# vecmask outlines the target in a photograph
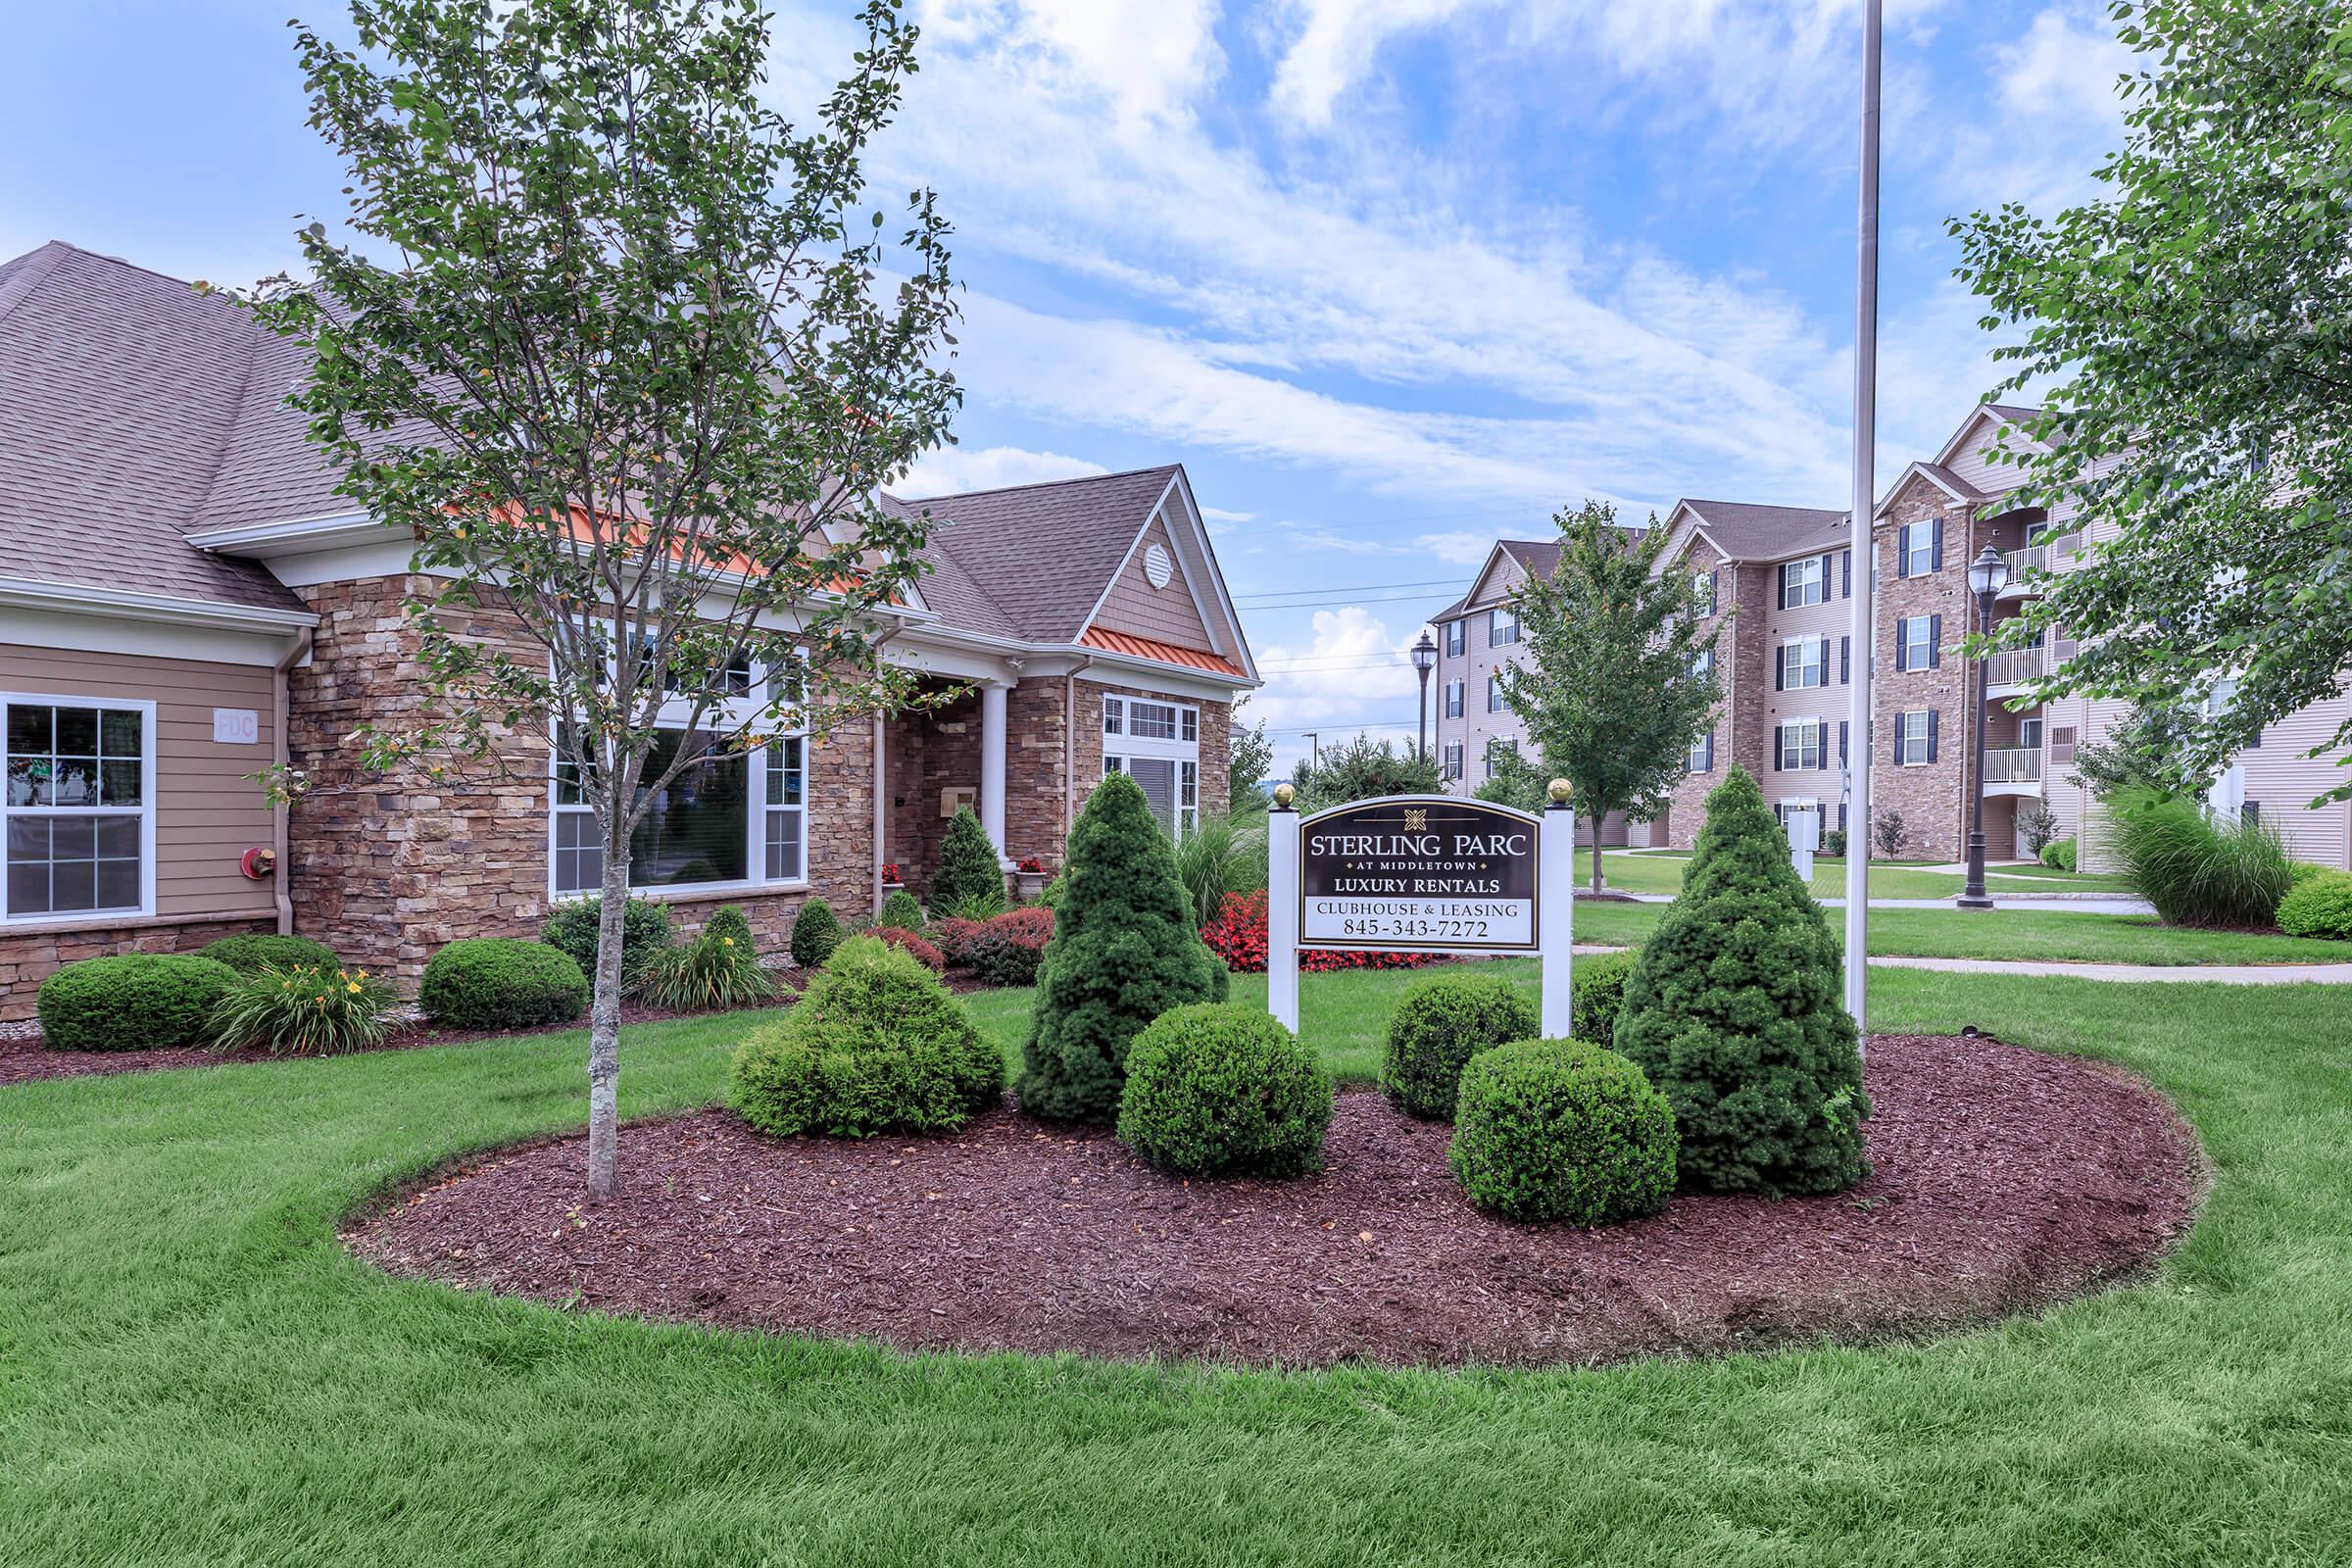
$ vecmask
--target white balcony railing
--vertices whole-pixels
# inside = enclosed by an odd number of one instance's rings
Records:
[[[2011,591],[2018,590],[2034,573],[2061,569],[2074,553],[2079,536],[2073,533],[2046,536],[2036,544],[2003,553],[2009,567]]]
[[[2022,747],[1987,749],[1984,760],[1984,781],[1987,785],[2008,784],[2033,784],[2040,782],[2042,776],[2041,754],[2039,748]]]
[[[1988,688],[2016,684],[2039,678],[2047,672],[2049,662],[2046,651],[2042,646],[1996,652],[1988,656],[1985,662],[1985,680]]]

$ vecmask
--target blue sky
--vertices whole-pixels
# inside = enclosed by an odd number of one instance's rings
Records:
[[[1363,722],[1409,734],[1414,685],[1399,654],[1498,535],[1542,535],[1553,510],[1598,496],[1637,517],[1686,495],[1839,507],[1846,485],[1859,11],[1845,0],[908,0],[925,26],[924,66],[872,168],[880,191],[930,183],[956,223],[966,313],[957,368],[969,391],[956,447],[928,459],[905,489],[916,494],[1182,461],[1215,522],[1219,552],[1271,682],[1249,711],[1271,719],[1287,761],[1309,727],[1331,740]],[[284,17],[337,15],[301,2],[86,3],[0,14],[0,255],[60,237],[177,275],[245,283],[290,263],[296,213],[335,213],[340,173],[307,126]],[[1992,376],[1942,219],[2012,200],[2045,212],[2082,195],[2121,128],[2113,82],[2127,64],[2096,0],[1888,0],[1881,482],[1944,438]],[[780,1],[777,101],[799,111],[847,65],[849,0]]]

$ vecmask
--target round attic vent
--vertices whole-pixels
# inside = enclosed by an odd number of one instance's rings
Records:
[[[1143,559],[1143,568],[1149,582],[1155,589],[1164,589],[1173,578],[1173,564],[1167,551],[1156,542],[1148,547]]]

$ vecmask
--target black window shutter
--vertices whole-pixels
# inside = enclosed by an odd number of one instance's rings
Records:
[[[1897,621],[1896,655],[1895,667],[1898,672],[1908,671],[1908,650],[1909,642],[1906,631],[1908,618]]]
[[[1928,715],[1927,758],[1928,762],[1933,763],[1936,761],[1938,753],[1938,731],[1939,710],[1930,710]]]
[[[1850,599],[1852,594],[1852,549],[1849,547],[1840,552],[1842,588],[1841,593],[1842,598]]]
[[[1849,736],[1850,720],[1840,720],[1838,727],[1838,754],[1840,766],[1846,766],[1849,761]]]
[[[1773,730],[1772,759],[1772,770],[1777,771],[1782,769],[1784,761],[1784,726],[1776,725]]]
[[[1931,562],[1931,570],[1941,571],[1943,564],[1945,523],[1943,519],[1939,517],[1934,520],[1932,535]]]
[[[1904,713],[1898,711],[1894,716],[1894,721],[1888,730],[1889,750],[1888,762],[1899,765],[1902,759],[1902,739],[1904,727]]]
[[[1940,667],[1941,616],[1939,612],[1931,614],[1929,618],[1930,644],[1929,668]]]
[[[1784,690],[1787,667],[1785,647],[1775,655],[1775,690]]]
[[[1831,649],[1831,639],[1825,635],[1819,641],[1819,662],[1822,673],[1822,684],[1827,685],[1829,678],[1829,664]]]
[[[1839,684],[1850,684],[1851,643],[1850,634],[1839,637]]]
[[[1828,602],[1832,596],[1832,587],[1836,573],[1836,552],[1825,552],[1821,559],[1824,602]]]
[[[1709,575],[1709,599],[1710,612],[1720,612],[1720,568],[1711,568]]]

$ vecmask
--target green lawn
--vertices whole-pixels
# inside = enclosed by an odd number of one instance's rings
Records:
[[[2177,965],[2352,961],[2352,944],[2261,934],[2164,927],[2152,916],[2119,915],[2050,909],[1976,911],[1952,909],[1873,909],[1870,913],[1870,952],[1882,956]],[[1668,906],[1581,901],[1574,911],[1574,933],[1577,943],[1610,946],[1638,946],[1656,925]],[[1833,932],[1842,935],[1842,911],[1828,911]]]
[[[581,1125],[582,1037],[0,1088],[0,1562],[35,1564],[1528,1564],[2308,1563],[2352,1560],[2352,1102],[2343,1094],[2352,994],[2305,986],[2265,992],[1890,973],[1873,982],[1881,1027],[1948,1030],[1973,1021],[2037,1047],[2109,1056],[2151,1076],[2196,1124],[2218,1180],[2200,1227],[2154,1280],[2031,1319],[1928,1344],[1538,1374],[1354,1371],[1302,1375],[997,1357],[973,1360],[610,1320],[382,1277],[341,1251],[333,1223],[371,1194],[468,1151]],[[739,1018],[632,1029],[620,1088],[630,1117],[709,1102]],[[1307,1029],[1352,1074],[1367,1060],[1382,976],[1310,979]]]
[[[1686,852],[1604,852],[1604,876],[1608,887],[1619,892],[1677,894],[1690,858]],[[1871,896],[1883,899],[1956,898],[1966,883],[1961,874],[1926,870],[1915,864],[1874,862],[1871,873]],[[2033,876],[2040,886],[2013,885],[2008,890],[2014,893],[2090,893],[2128,895],[2130,890],[2120,877],[2056,872],[2046,867],[1994,867],[1995,872]],[[1816,857],[1811,891],[1819,898],[1845,896],[1846,863],[1843,858]],[[1579,853],[1579,886],[1589,885],[1590,850]],[[2002,888],[1997,874],[1990,883],[1996,895]]]

